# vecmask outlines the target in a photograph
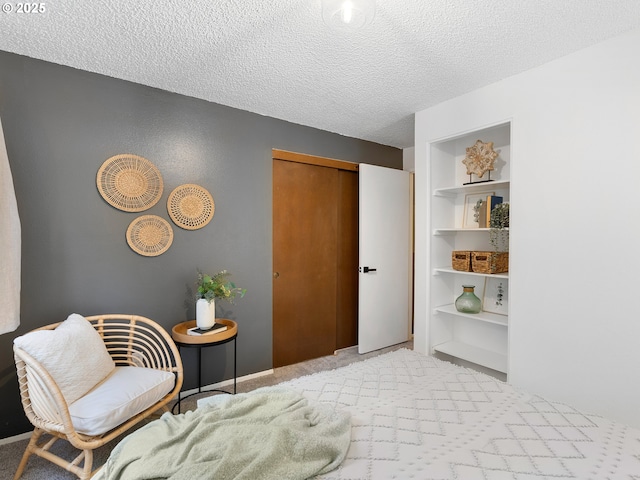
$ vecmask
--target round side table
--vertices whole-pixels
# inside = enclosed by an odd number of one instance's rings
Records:
[[[178,406],[178,413],[180,413],[180,405],[181,401],[193,395],[202,394],[202,375],[201,352],[202,348],[226,344],[232,341],[234,342],[234,353],[233,394],[236,394],[237,370],[237,323],[233,320],[217,318],[215,323],[220,323],[226,325],[227,329],[221,332],[201,335],[188,335],[187,330],[196,326],[196,321],[192,320],[180,323],[176,325],[172,328],[172,337],[174,341],[179,348],[197,348],[198,382],[198,391],[182,398],[180,391],[178,394],[178,400],[172,408],[172,413]],[[225,393],[232,393],[227,391],[218,389],[214,389],[210,391],[217,391]]]

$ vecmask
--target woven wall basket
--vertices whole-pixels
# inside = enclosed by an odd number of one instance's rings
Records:
[[[207,190],[200,186],[193,184],[184,184],[174,189],[170,194],[168,198],[167,205],[168,212],[170,217],[176,225],[184,229],[191,230],[199,229],[207,225],[214,216],[215,206],[213,198]]]
[[[161,198],[163,191],[163,182],[161,174],[155,165],[145,158],[130,154],[120,154],[107,159],[99,169],[96,180],[98,189],[105,201],[114,207],[127,212],[141,212],[156,204]]]
[[[173,239],[173,231],[171,225],[167,221],[160,217],[155,215],[143,215],[133,220],[129,226],[126,233],[127,242],[133,251],[144,256],[158,256],[168,250],[172,243]]]

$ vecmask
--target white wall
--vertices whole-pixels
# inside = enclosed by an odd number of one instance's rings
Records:
[[[640,29],[626,34],[420,112],[416,113],[416,305],[415,348],[426,352],[428,331],[425,287],[427,257],[425,221],[427,143],[508,119],[512,120],[510,291],[510,382],[529,391],[640,427],[640,292],[635,292],[640,266],[640,60]]]
[[[415,147],[409,147],[403,149],[403,170],[411,172],[415,172]]]

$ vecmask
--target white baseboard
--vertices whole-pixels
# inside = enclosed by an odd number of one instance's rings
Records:
[[[0,445],[3,445],[27,439],[29,439],[32,433],[32,431],[28,431],[30,432],[25,432],[25,433],[10,437],[0,439]]]
[[[237,378],[236,382],[238,383],[260,377],[275,373],[273,369],[268,370],[251,374],[240,377]],[[202,392],[205,392],[219,389],[233,384],[233,379],[229,379],[224,381],[217,383],[204,386],[201,389]],[[184,397],[188,395],[194,394],[198,392],[198,388],[187,390],[181,392],[181,397]]]

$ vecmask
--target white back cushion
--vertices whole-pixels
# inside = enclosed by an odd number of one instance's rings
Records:
[[[67,403],[71,404],[81,397],[109,375],[114,370],[115,365],[100,336],[88,320],[77,314],[72,314],[54,330],[45,330],[30,332],[15,339],[14,344],[36,359],[50,374],[60,389]]]

